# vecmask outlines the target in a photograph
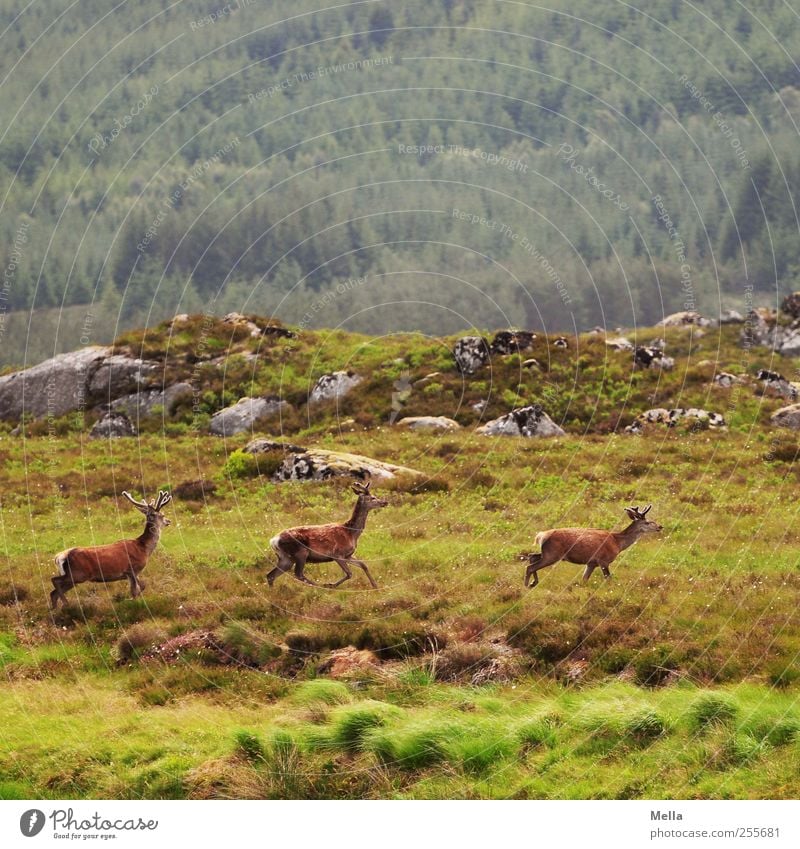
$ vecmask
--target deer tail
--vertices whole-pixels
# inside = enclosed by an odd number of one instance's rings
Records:
[[[68,564],[68,559],[71,549],[69,550],[65,550],[57,554],[54,559],[55,563],[60,575],[65,577],[66,573],[66,568]]]

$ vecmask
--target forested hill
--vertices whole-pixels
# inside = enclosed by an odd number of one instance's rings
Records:
[[[773,301],[796,287],[800,237],[794,197],[800,183],[800,72],[790,49],[800,43],[800,15],[783,0],[685,2],[658,0],[638,8],[621,2],[553,0],[544,8],[520,2],[359,2],[322,8],[302,0],[82,2],[0,0],[5,26],[0,53],[2,240],[0,362],[23,362],[37,344],[58,348],[111,338],[117,329],[199,309],[252,311],[308,326],[337,326],[370,332],[404,329],[444,334],[469,325],[572,331],[596,324],[652,324],[667,312]],[[43,343],[12,331],[11,311],[79,305]]]

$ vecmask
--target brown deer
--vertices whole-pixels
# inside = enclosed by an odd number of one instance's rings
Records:
[[[621,532],[611,532],[599,529],[561,528],[544,531],[537,534],[535,541],[541,547],[541,553],[522,554],[521,558],[529,561],[524,580],[525,586],[535,587],[538,583],[537,572],[562,560],[586,566],[583,576],[583,583],[588,581],[595,568],[600,567],[606,579],[611,577],[609,567],[621,551],[632,545],[644,534],[661,531],[662,526],[646,518],[653,505],[644,508],[628,507],[624,511],[633,522]],[[534,581],[530,585],[531,575]]]
[[[88,582],[110,582],[126,579],[130,581],[131,596],[135,598],[144,590],[145,585],[138,577],[158,543],[162,528],[169,525],[171,521],[159,512],[173,498],[167,491],[160,491],[155,502],[137,501],[128,492],[123,491],[123,495],[147,518],[143,533],[138,538],[121,540],[110,544],[93,547],[78,547],[65,550],[56,555],[55,562],[60,574],[52,578],[54,589],[50,595],[51,608],[56,609],[59,601],[66,603],[65,593],[77,584]]]
[[[368,514],[371,510],[385,507],[388,502],[372,494],[368,484],[355,484],[352,488],[358,497],[351,516],[345,524],[334,523],[291,528],[283,531],[270,540],[270,545],[278,557],[277,565],[267,575],[267,582],[271,587],[277,577],[294,567],[294,576],[299,580],[310,585],[336,588],[353,576],[348,564],[355,564],[363,570],[373,588],[377,589],[377,585],[364,562],[353,557],[360,536],[364,529]],[[304,575],[305,564],[309,563],[336,562],[345,574],[337,582],[321,585]]]

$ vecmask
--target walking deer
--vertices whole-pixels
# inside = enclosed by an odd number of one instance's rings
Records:
[[[351,516],[345,524],[334,523],[291,528],[283,531],[270,540],[270,545],[278,557],[277,565],[267,575],[267,582],[271,587],[277,577],[294,567],[294,576],[299,580],[312,586],[337,587],[353,576],[348,564],[355,564],[363,570],[373,588],[377,589],[377,585],[364,562],[353,557],[360,536],[363,532],[368,514],[371,510],[385,507],[388,502],[372,494],[368,484],[355,484],[352,488],[358,497]],[[336,562],[345,574],[336,582],[322,585],[308,578],[304,573],[305,564],[309,563]]]
[[[600,567],[606,579],[611,577],[609,567],[622,550],[630,546],[645,534],[661,531],[662,526],[646,518],[653,505],[644,508],[628,507],[624,510],[632,521],[630,525],[621,532],[611,532],[599,529],[561,528],[540,532],[536,537],[536,544],[540,546],[541,553],[522,554],[521,558],[529,561],[524,580],[525,586],[532,588],[538,584],[538,571],[563,560],[586,566],[583,576],[583,583],[588,581],[595,568]],[[530,585],[531,575],[534,581]]]
[[[56,609],[59,601],[66,603],[65,592],[76,585],[85,582],[110,582],[126,579],[130,581],[131,596],[135,598],[146,588],[139,576],[157,545],[162,528],[169,525],[170,521],[160,511],[173,497],[165,491],[160,491],[155,502],[137,501],[128,492],[123,491],[122,495],[141,512],[146,516],[145,530],[138,538],[121,540],[110,544],[93,547],[76,547],[60,552],[54,559],[60,574],[52,578],[54,588],[50,596],[51,609]]]

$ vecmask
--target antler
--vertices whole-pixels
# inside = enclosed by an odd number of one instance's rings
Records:
[[[366,484],[358,482],[354,483],[352,487],[355,492],[359,494],[368,494],[370,489],[371,479],[368,479]]]
[[[123,491],[122,494],[126,499],[142,512],[146,514],[150,507],[145,501],[138,501],[131,496],[127,491]]]
[[[157,499],[153,507],[154,511],[158,512],[167,504],[172,500],[172,496],[168,491],[160,491]]]
[[[640,511],[642,516],[646,516],[648,512],[652,509],[652,504],[651,504],[644,508]]]

